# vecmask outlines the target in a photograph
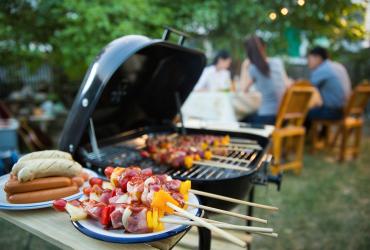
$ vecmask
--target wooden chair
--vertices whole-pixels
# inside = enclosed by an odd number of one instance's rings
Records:
[[[303,166],[303,154],[305,135],[305,127],[303,126],[309,107],[310,102],[314,92],[314,87],[307,81],[300,81],[291,86],[285,93],[278,112],[275,125],[275,129],[272,135],[273,144],[272,147],[272,152],[274,160],[271,170],[274,175],[286,170],[294,170],[296,174],[300,173]],[[289,159],[292,154],[293,159]]]
[[[310,131],[312,140],[312,154],[319,149],[329,149],[332,151],[336,150],[337,143],[339,145],[339,161],[344,161],[349,154],[356,159],[360,150],[361,139],[362,135],[362,130],[364,122],[363,117],[364,111],[370,98],[370,85],[369,81],[364,81],[355,88],[350,97],[344,110],[343,119],[334,121],[330,120],[315,120],[312,124],[312,131]],[[326,134],[320,139],[320,129],[326,129]],[[333,129],[335,133],[332,133]]]

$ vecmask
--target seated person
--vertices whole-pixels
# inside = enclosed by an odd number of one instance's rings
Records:
[[[230,66],[232,61],[231,57],[227,51],[222,50],[218,52],[214,59],[212,65],[206,67],[203,72],[194,89],[196,91],[215,91],[230,90],[231,84],[231,80],[230,71],[228,70]]]
[[[328,58],[329,56],[327,50],[321,47],[316,47],[309,52],[308,57],[308,66],[311,70],[310,82],[319,90],[323,103],[321,107],[314,108],[310,110],[307,116],[306,127],[309,127],[312,120],[319,119],[337,120],[342,118],[344,105],[350,93],[351,84],[346,70],[341,64],[332,62]]]
[[[243,122],[265,124],[269,124],[273,125],[275,122],[277,112],[283,95],[287,87],[288,79],[282,61],[276,58],[267,58],[265,44],[262,39],[257,36],[253,36],[245,41],[245,46],[247,54],[249,60],[245,60],[242,65],[241,72],[241,83],[248,88],[253,85],[261,93],[262,99],[261,105],[256,113],[248,116],[242,119]]]

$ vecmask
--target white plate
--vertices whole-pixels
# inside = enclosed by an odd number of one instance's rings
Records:
[[[7,182],[9,178],[9,174],[0,177],[0,209],[9,210],[24,210],[37,209],[42,208],[51,207],[53,203],[53,200],[42,202],[35,203],[17,204],[13,204],[8,202],[6,198],[6,194],[4,190],[5,183]],[[80,187],[80,192],[62,199],[71,200],[78,199],[83,195],[82,190],[83,187]],[[91,177],[97,177],[97,174],[91,170],[84,168],[84,172],[85,170],[90,176]],[[85,182],[84,186],[89,186],[88,182]]]
[[[75,227],[81,232],[93,238],[108,242],[128,244],[139,243],[151,242],[161,240],[173,236],[182,232],[191,226],[184,225],[165,224],[165,230],[158,232],[153,233],[139,234],[125,233],[123,229],[115,230],[107,230],[103,228],[101,224],[97,221],[92,219],[86,219],[88,220],[83,220],[72,222]],[[197,208],[188,207],[187,211],[197,216],[200,216],[201,210]],[[199,204],[197,197],[191,193],[189,195],[189,202]],[[187,219],[176,216],[171,216],[169,215],[164,218],[173,218],[179,220],[185,220]]]

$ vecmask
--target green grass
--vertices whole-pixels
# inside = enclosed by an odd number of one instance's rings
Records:
[[[370,139],[366,138],[363,143],[361,157],[357,160],[342,164],[332,163],[323,159],[327,157],[324,153],[313,156],[306,154],[304,161],[304,169],[300,176],[288,173],[284,174],[281,192],[276,192],[273,186],[266,188],[260,187],[256,189],[256,202],[274,204],[280,208],[279,212],[273,214],[255,209],[255,215],[270,218],[270,222],[279,234],[279,239],[274,239],[263,237],[255,237],[253,244],[254,249],[370,249]]]

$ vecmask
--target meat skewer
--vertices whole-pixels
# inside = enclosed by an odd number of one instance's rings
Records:
[[[191,168],[194,164],[212,167],[222,168],[240,171],[250,171],[248,169],[228,163],[213,160],[211,159],[229,160],[226,156],[230,150],[234,151],[229,144],[230,138],[227,136],[222,137],[210,136],[201,136],[197,135],[191,136],[183,136],[177,135],[174,140],[173,137],[158,136],[147,140],[147,151],[142,151],[142,157],[150,157],[158,163],[169,165],[176,168],[184,165],[187,168]],[[245,163],[249,163],[251,162],[243,159],[237,159],[238,162]],[[235,158],[230,158],[230,161],[235,162]],[[236,149],[241,152],[245,150],[239,150],[240,146]]]
[[[164,229],[164,225],[163,216],[166,214],[181,215],[193,220],[194,216],[182,213],[189,206],[196,206],[188,201],[188,196],[191,189],[191,181],[186,181],[182,182],[165,175],[153,175],[151,170],[146,169],[142,170],[138,167],[120,168],[115,168],[109,167],[110,171],[107,175],[112,183],[102,183],[100,179],[94,181],[90,180],[91,187],[83,193],[89,197],[86,201],[81,201],[64,202],[63,209],[66,209],[70,215],[72,220],[77,220],[89,217],[100,221],[104,227],[123,228],[128,232],[137,233],[144,233],[160,231]],[[225,238],[237,244],[241,245],[241,241],[235,237],[233,238],[226,232],[217,227],[221,222],[208,221],[200,219],[194,221],[204,226],[221,235]],[[241,215],[226,211],[227,213],[236,214],[240,218]],[[202,207],[198,206],[202,209],[209,209],[209,207]],[[256,218],[258,221],[263,219]],[[262,231],[267,232],[264,228]]]

